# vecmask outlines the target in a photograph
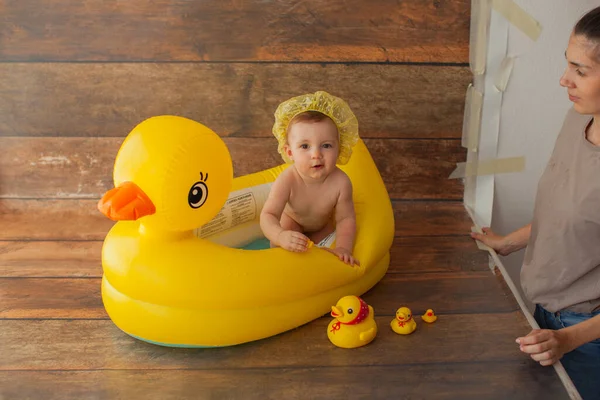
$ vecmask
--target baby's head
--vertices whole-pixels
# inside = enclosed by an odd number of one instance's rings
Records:
[[[313,178],[319,180],[328,176],[335,168],[339,153],[339,135],[337,127],[331,119],[322,113],[315,111],[306,111],[295,116],[288,125],[287,140],[284,146],[284,154],[293,162],[296,169],[302,176]]]
[[[300,112],[292,118],[288,125],[286,135],[286,146],[289,147],[292,143],[296,143],[301,140],[314,139],[325,140],[339,145],[339,134],[337,126],[328,116],[318,111],[311,111]]]
[[[352,149],[358,140],[358,123],[355,116],[347,104],[341,99],[323,91],[319,91],[291,98],[280,104],[275,113],[275,121],[272,132],[279,142],[278,150],[284,160],[289,163],[294,162],[290,157],[285,147],[289,149],[296,134],[311,135],[329,135],[336,145],[337,157],[335,163],[342,165],[348,162],[352,153]]]

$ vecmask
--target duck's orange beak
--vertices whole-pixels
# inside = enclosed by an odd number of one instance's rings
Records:
[[[331,316],[336,318],[341,316],[343,315],[342,311],[337,308],[336,306],[332,306]]]
[[[135,183],[127,181],[112,189],[106,192],[98,204],[98,209],[106,216],[110,219],[115,221],[124,220],[136,220],[144,216],[154,214],[156,210],[154,205],[148,196]]]

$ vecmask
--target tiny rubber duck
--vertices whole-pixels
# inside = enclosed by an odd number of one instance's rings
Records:
[[[396,312],[396,318],[393,319],[390,324],[392,330],[398,334],[408,335],[415,331],[417,327],[415,320],[412,317],[412,313],[410,309],[406,307],[400,307]]]
[[[427,309],[427,310],[424,315],[421,316],[422,320],[427,323],[432,323],[436,321],[437,319],[437,317],[432,309]]]
[[[371,342],[375,337],[377,333],[377,326],[374,317],[374,309],[359,297],[351,295],[341,298],[332,309],[331,314],[334,318],[328,326],[327,331],[328,338],[334,345],[344,348],[354,348],[363,346]]]

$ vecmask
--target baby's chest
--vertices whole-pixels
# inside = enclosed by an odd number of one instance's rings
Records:
[[[337,195],[335,195],[331,192],[327,191],[293,191],[290,196],[289,204],[297,214],[329,214],[335,208],[337,201]]]

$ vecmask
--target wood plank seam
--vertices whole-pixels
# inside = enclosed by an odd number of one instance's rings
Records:
[[[276,366],[252,367],[236,366],[238,367],[209,367],[201,368],[197,367],[187,368],[168,368],[164,369],[158,368],[133,368],[129,369],[119,368],[101,368],[79,369],[0,369],[1,372],[82,372],[105,371],[224,371],[239,370],[250,371],[255,370],[259,371],[264,370],[279,370],[283,369],[287,370],[308,369],[327,369],[368,368],[372,366],[368,365],[355,365],[351,366],[337,365],[324,365],[320,366],[304,365],[295,365],[291,366],[280,367]],[[438,365],[446,366],[475,365],[488,365],[505,364],[510,365],[522,363],[509,358],[505,359],[500,358],[494,361],[488,360],[460,361],[446,361],[438,363]],[[389,363],[375,364],[379,368],[397,368],[398,366],[407,367],[429,366],[433,363],[427,363],[404,362],[400,363]],[[192,352],[198,349],[191,349]]]
[[[238,64],[301,65],[345,65],[349,66],[364,65],[414,66],[449,67],[468,67],[471,65],[467,62],[429,62],[407,61],[332,61],[328,60],[320,61],[301,61],[295,60],[291,61],[275,60],[234,60],[230,61],[216,60],[125,60],[101,60],[97,61],[91,60],[26,60],[22,61],[14,60],[2,60],[0,64],[204,64],[208,65],[231,64]]]

